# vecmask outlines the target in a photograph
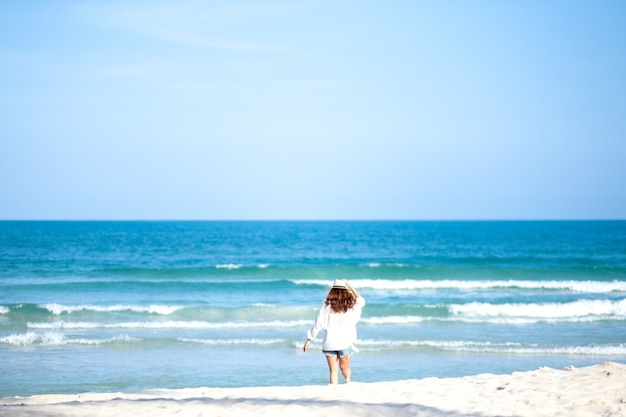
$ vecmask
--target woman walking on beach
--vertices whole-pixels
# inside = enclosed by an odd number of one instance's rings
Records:
[[[328,363],[330,374],[330,384],[338,384],[338,370],[340,369],[347,384],[351,378],[350,359],[353,349],[353,345],[357,337],[356,325],[360,318],[362,308],[365,304],[365,300],[359,293],[346,279],[341,280],[335,280],[332,287],[320,309],[313,325],[307,332],[307,340],[304,345],[304,353],[308,350],[311,342],[321,330],[325,330],[322,348]]]

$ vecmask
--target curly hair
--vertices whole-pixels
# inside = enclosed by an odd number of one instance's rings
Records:
[[[332,311],[336,313],[345,313],[356,304],[356,300],[352,293],[345,289],[340,289],[334,288],[330,290],[330,291],[325,301],[325,304],[331,307]]]

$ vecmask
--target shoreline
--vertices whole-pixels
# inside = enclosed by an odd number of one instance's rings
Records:
[[[484,374],[455,378],[430,378],[384,382],[355,382],[333,386],[326,385],[220,388],[156,389],[132,392],[64,394],[47,394],[24,397],[0,397],[0,414],[6,417],[29,416],[104,416],[119,415],[148,416],[207,416],[224,415],[233,417],[291,415],[305,414],[309,417],[319,417],[329,415],[374,416],[429,416],[433,417],[468,416],[514,416],[518,417],[561,416],[626,416],[626,364],[607,362],[582,368],[567,367],[561,370],[543,367],[536,370],[502,375]]]

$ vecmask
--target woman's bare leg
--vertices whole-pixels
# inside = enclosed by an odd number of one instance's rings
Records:
[[[332,356],[326,356],[328,363],[330,375],[330,384],[338,384],[338,360],[339,356],[338,355],[334,355]]]
[[[350,383],[351,379],[350,356],[345,356],[347,357],[340,357],[339,361],[339,365],[343,376],[344,376],[345,380],[346,383]]]

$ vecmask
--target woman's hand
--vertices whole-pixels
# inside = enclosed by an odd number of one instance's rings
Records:
[[[307,351],[310,345],[311,341],[312,340],[308,339],[307,340],[304,345],[303,350],[305,352]]]
[[[344,281],[346,285],[347,288],[353,293],[356,298],[360,297],[360,295],[358,291],[351,285],[347,279],[344,279]]]

